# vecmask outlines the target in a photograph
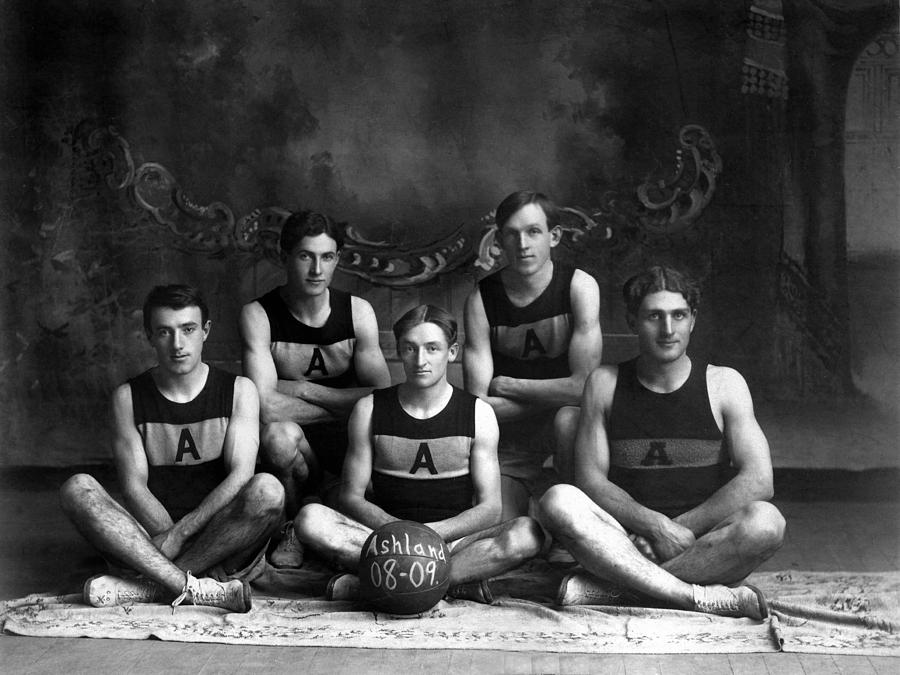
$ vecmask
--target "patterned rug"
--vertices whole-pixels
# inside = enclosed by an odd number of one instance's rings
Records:
[[[253,609],[245,615],[207,607],[180,606],[173,612],[167,605],[138,605],[98,609],[84,605],[80,595],[36,595],[0,603],[0,624],[4,632],[26,636],[119,638],[260,645],[327,646],[378,648],[488,649],[495,650],[597,653],[727,653],[776,651],[868,655],[900,655],[900,572],[858,574],[790,571],[754,574],[750,580],[766,592],[774,614],[766,621],[717,617],[699,613],[660,608],[587,606],[560,608],[545,602],[503,597],[490,606],[462,600],[442,601],[431,611],[412,617],[400,617],[364,610],[350,602],[331,602],[292,591],[274,593],[271,579],[254,592]],[[524,582],[545,571],[536,564],[517,572]],[[293,588],[309,587],[310,579],[300,576]]]

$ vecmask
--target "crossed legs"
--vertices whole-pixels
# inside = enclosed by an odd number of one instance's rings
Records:
[[[467,582],[486,579],[512,569],[537,554],[542,544],[543,535],[539,526],[532,518],[520,517],[499,524],[459,540],[453,547],[450,559],[450,586]],[[321,554],[327,561],[349,570],[356,570],[362,546],[372,530],[365,526],[330,508],[319,504],[308,504],[302,508],[294,522],[295,530],[299,539]]]
[[[283,491],[280,485],[270,474],[256,474],[245,486],[235,499],[213,517],[204,530],[185,547],[174,560],[169,560],[156,548],[147,532],[129,512],[111,497],[105,489],[89,474],[77,474],[66,481],[60,491],[61,507],[81,534],[101,552],[155,581],[175,595],[180,593],[185,585],[185,572],[189,570],[200,572],[220,563],[228,571],[236,571],[248,563],[278,524],[283,506]]]
[[[556,485],[546,493],[541,503],[544,524],[554,536],[562,542],[586,570],[599,577],[657,599],[667,601],[679,607],[693,609],[696,605],[696,584],[736,584],[780,548],[784,530],[784,519],[775,507],[765,502],[755,502],[731,515],[711,531],[698,538],[695,545],[678,556],[659,565],[644,557],[632,543],[623,527],[579,489],[570,485]]]

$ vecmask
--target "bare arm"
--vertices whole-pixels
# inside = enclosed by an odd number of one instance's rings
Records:
[[[188,539],[196,534],[207,525],[214,515],[234,499],[254,474],[259,442],[259,400],[255,386],[248,378],[237,377],[235,383],[232,412],[225,435],[223,450],[223,460],[228,473],[224,480],[209,493],[194,510],[188,513],[173,526],[171,536],[182,545]]]
[[[351,413],[348,425],[349,447],[344,461],[342,481],[339,497],[339,505],[341,512],[372,529],[376,529],[384,524],[398,520],[366,498],[366,491],[371,478],[373,462],[373,452],[371,436],[373,403],[372,395],[360,399]]]
[[[689,528],[698,536],[710,530],[732,513],[755,501],[771,499],[773,492],[773,473],[768,442],[755,417],[752,398],[744,378],[735,370],[725,367],[710,366],[707,375],[713,413],[720,412],[725,438],[737,475],[702,504],[676,518],[677,522]]]
[[[479,290],[477,287],[466,300],[464,318],[466,337],[466,344],[463,353],[464,380],[466,390],[488,402],[500,421],[507,421],[523,417],[534,411],[534,407],[505,397],[489,395],[489,388],[493,375],[493,360],[490,344],[490,329]]]
[[[690,531],[667,517],[638,503],[627,492],[608,480],[610,460],[609,446],[605,420],[612,403],[618,372],[616,367],[605,366],[596,370],[588,377],[581,406],[581,413],[575,444],[575,468],[576,484],[602,508],[606,511],[629,531],[643,537],[652,545],[657,557],[666,561],[693,544],[694,538]]]
[[[570,376],[565,378],[543,379],[526,379],[506,377],[495,377],[491,383],[489,390],[491,394],[519,401],[528,401],[531,405],[542,404],[548,407],[559,407],[565,405],[579,405],[587,376],[600,365],[602,350],[602,333],[599,321],[599,289],[596,281],[591,275],[576,269],[570,288],[570,299],[572,311],[573,331],[569,346],[569,360]]]
[[[307,402],[329,410],[338,415],[348,415],[357,401],[371,393],[374,388],[383,388],[390,385],[390,374],[379,343],[377,320],[371,305],[364,299],[352,296],[353,319],[356,342],[354,353],[354,365],[359,382],[363,386],[350,388],[338,388],[325,386],[309,381],[279,381],[278,386],[279,391],[299,397]]]
[[[499,522],[502,508],[500,475],[497,454],[497,446],[499,438],[499,428],[493,411],[487,403],[479,399],[476,403],[475,412],[475,423],[476,433],[470,452],[470,471],[475,493],[475,505],[453,517],[426,524],[434,530],[446,541],[452,541],[488,528]]]
[[[111,409],[113,428],[113,448],[114,460],[125,503],[129,511],[144,528],[151,537],[167,532],[173,525],[173,520],[163,505],[150,491],[148,487],[149,466],[141,437],[135,426],[130,384],[123,384],[116,389],[112,396]]]
[[[335,419],[335,415],[325,408],[308,402],[296,396],[279,391],[279,382],[276,368],[271,352],[271,333],[267,315],[259,303],[254,301],[244,306],[241,312],[239,325],[243,343],[243,367],[246,374],[255,384],[259,394],[261,420],[264,424],[281,421],[293,421],[300,425],[321,422]]]

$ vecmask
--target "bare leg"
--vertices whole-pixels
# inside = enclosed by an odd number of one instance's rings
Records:
[[[520,517],[499,524],[464,538],[454,547],[451,557],[450,585],[491,578],[514,568],[537,555],[541,549],[544,537],[542,530],[536,521],[528,517]]]
[[[529,506],[530,494],[527,488],[522,482],[515,478],[501,474],[501,488],[502,510],[501,518],[503,522],[527,515]]]
[[[281,523],[284,501],[282,485],[270,474],[255,474],[234,499],[215,515],[189,546],[176,557],[174,563],[183,570],[204,571],[221,562],[227,572],[237,571],[248,563]]]
[[[372,530],[364,525],[348,517],[329,507],[316,503],[304,505],[294,520],[294,528],[298,538],[301,542],[319,553],[327,560],[348,570],[356,571],[363,545]]]
[[[655,598],[667,601],[679,607],[690,609],[694,606],[692,585],[682,580],[645,558],[635,547],[622,527],[580,490],[570,485],[558,485],[548,490],[541,502],[544,525],[574,556],[588,571],[599,577],[622,585]]]
[[[580,408],[576,406],[564,406],[557,411],[554,421],[554,433],[556,441],[556,450],[554,456],[554,466],[562,483],[574,484],[574,446],[580,414]]]
[[[272,472],[284,488],[285,513],[289,521],[298,513],[304,485],[309,481],[314,461],[313,452],[300,426],[293,422],[274,422],[264,426],[261,431],[260,453],[263,466]]]
[[[698,539],[690,549],[662,564],[662,568],[684,581],[699,584],[721,583],[726,584],[737,584],[777,551],[783,543],[785,520],[776,507],[766,502],[754,502],[727,518],[715,528]]]
[[[185,573],[158,551],[145,530],[123,507],[116,502],[94,478],[86,474],[77,474],[66,481],[61,488],[60,495],[63,510],[82,535],[101,552],[111,556],[160,584],[175,595],[180,594],[185,584]]]

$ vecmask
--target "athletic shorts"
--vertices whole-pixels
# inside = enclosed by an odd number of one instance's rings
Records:
[[[556,444],[554,428],[554,412],[535,416],[531,418],[500,424],[500,438],[498,446],[498,455],[501,476],[513,478],[523,483],[532,495],[538,496],[559,480],[553,470],[545,469],[545,462],[554,455]]]

